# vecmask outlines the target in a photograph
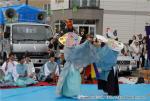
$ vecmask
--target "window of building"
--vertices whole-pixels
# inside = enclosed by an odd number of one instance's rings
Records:
[[[48,15],[50,13],[51,5],[49,4],[44,4],[44,8],[43,6],[44,9],[47,13]]]
[[[72,9],[73,6],[82,7],[80,8],[84,7],[82,8],[89,7],[91,8],[92,6],[93,8],[97,7],[95,8],[99,7],[100,3],[100,0],[70,0],[70,6]]]
[[[65,1],[63,0],[55,0],[56,3],[63,3]]]
[[[89,33],[93,35],[94,35],[95,31],[95,27],[90,27],[90,32]]]
[[[80,7],[80,0],[70,0],[70,6],[71,8],[75,6],[78,7]]]
[[[88,7],[88,0],[82,0],[82,7]]]
[[[49,4],[44,4],[44,10],[47,11],[51,9],[51,5]]]
[[[89,6],[92,7],[96,7],[96,1],[98,0],[89,0]]]

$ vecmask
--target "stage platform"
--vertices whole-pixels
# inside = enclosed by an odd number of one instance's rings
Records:
[[[110,97],[104,94],[103,93],[102,91],[98,91],[96,85],[81,85],[81,95],[85,96],[78,99],[74,98],[74,99],[63,97],[58,97],[55,92],[56,86],[51,86],[33,87],[22,88],[8,89],[1,89],[0,92],[0,101],[92,101],[90,100],[95,101],[150,101],[150,85],[148,84],[135,84],[137,85],[120,84],[120,96],[116,97]]]

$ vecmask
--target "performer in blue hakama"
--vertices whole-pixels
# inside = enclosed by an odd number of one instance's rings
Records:
[[[101,43],[101,47],[98,48],[98,55],[101,57],[99,61],[95,63],[97,68],[98,68],[98,70],[100,74],[100,76],[98,78],[98,89],[102,89],[104,92],[108,93],[108,95],[114,96],[118,96],[119,94],[118,76],[118,72],[115,66],[117,62],[117,57],[119,53],[123,47],[123,44],[113,40],[109,41],[111,42]]]
[[[16,84],[16,86],[23,86],[21,87],[27,86],[32,84],[36,84],[38,82],[34,80],[33,79],[28,77],[27,72],[27,66],[23,63],[25,63],[25,56],[21,56],[19,57],[18,58],[19,64],[16,65],[16,72],[18,76],[15,82]]]
[[[69,47],[65,47],[64,50],[64,54],[66,62],[63,69],[61,73],[57,84],[57,89],[56,87],[57,94],[67,97],[76,97],[80,94],[80,90],[81,78],[79,69],[82,67],[84,67],[96,61],[97,60],[99,60],[97,56],[96,49],[96,47],[95,46],[91,44],[91,38],[87,38],[89,39],[82,44],[75,46]]]

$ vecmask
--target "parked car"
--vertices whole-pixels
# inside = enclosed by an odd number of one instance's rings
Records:
[[[135,60],[130,56],[126,56],[120,55],[119,57],[118,55],[117,62],[117,66],[119,70],[119,72],[129,72],[133,70],[134,69],[136,69],[136,60]]]

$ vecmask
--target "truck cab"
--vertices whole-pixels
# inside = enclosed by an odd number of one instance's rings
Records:
[[[8,56],[8,55],[10,52],[14,52],[16,55],[17,56],[26,52],[28,52],[30,54],[31,60],[35,65],[41,65],[46,62],[48,53],[47,54],[48,49],[48,45],[47,40],[54,35],[53,34],[53,33],[50,25],[46,24],[32,23],[26,23],[18,22],[20,23],[16,23],[6,24],[4,28],[4,33],[2,45],[2,50],[1,54],[4,61]]]

